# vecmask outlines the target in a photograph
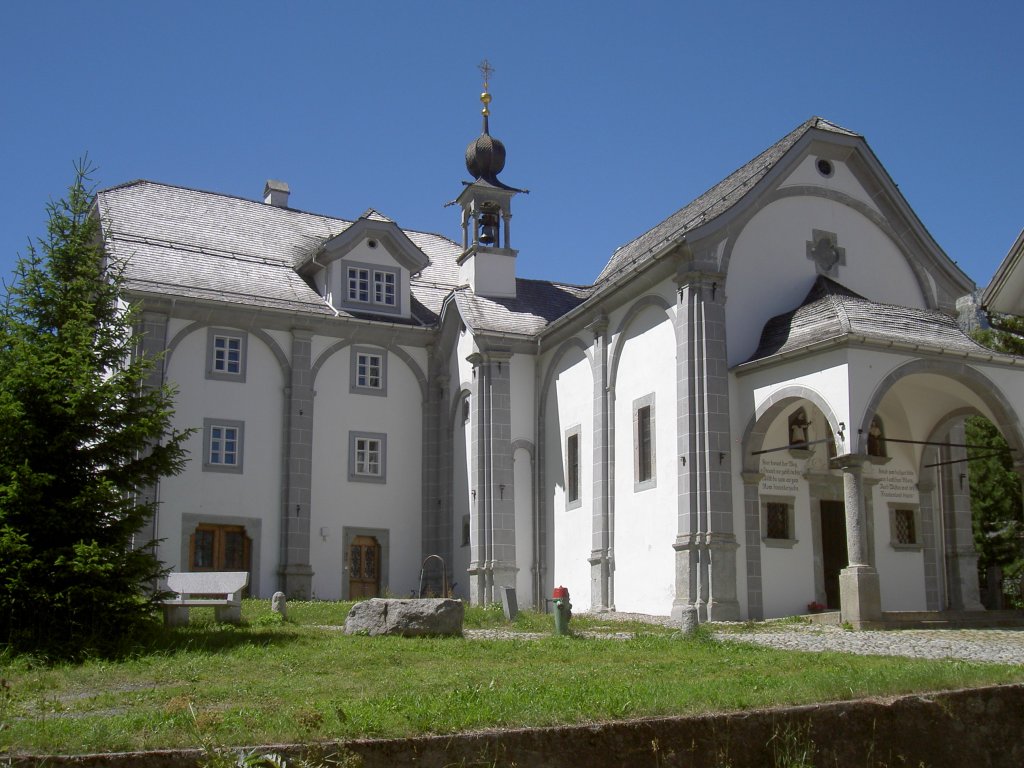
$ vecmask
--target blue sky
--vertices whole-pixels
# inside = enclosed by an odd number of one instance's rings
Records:
[[[464,146],[480,132],[478,62],[487,57],[494,67],[491,130],[508,148],[504,182],[531,190],[514,203],[513,236],[522,276],[590,284],[614,249],[657,223],[814,114],[862,133],[938,243],[979,286],[986,283],[1024,224],[1024,155],[1018,147],[1024,123],[1024,49],[1017,36],[1024,23],[1024,4],[1017,2],[689,2],[282,2],[38,2],[7,3],[0,12],[0,274],[7,278],[29,237],[43,234],[46,200],[63,195],[76,159],[88,151],[100,188],[142,178],[257,199],[269,177],[290,183],[292,207],[351,219],[373,206],[407,228],[458,236],[458,212],[442,205],[458,196],[464,178]]]

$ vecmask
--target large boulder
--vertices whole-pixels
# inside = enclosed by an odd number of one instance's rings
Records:
[[[407,637],[420,636],[462,636],[464,609],[462,601],[454,599],[390,599],[374,598],[354,604],[347,617],[344,630],[345,634],[398,635]]]

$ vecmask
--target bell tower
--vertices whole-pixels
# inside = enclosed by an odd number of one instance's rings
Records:
[[[466,151],[466,168],[475,180],[465,183],[465,189],[454,202],[461,207],[462,239],[463,252],[458,260],[460,282],[468,284],[479,295],[497,298],[514,298],[516,294],[515,260],[518,252],[511,248],[511,199],[515,194],[526,191],[507,186],[497,178],[505,164],[506,152],[503,143],[489,134],[489,105],[492,99],[489,89],[489,77],[494,71],[486,60],[479,65],[483,76],[483,91],[481,95],[483,123],[481,135],[468,144]]]

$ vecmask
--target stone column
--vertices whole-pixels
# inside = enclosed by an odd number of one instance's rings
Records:
[[[165,358],[169,317],[166,313],[143,311],[136,332],[138,339],[137,354],[150,360],[152,364],[145,379],[143,386],[149,389],[158,389],[163,386],[165,374]],[[133,543],[134,548],[146,547],[152,544],[152,550],[156,549],[155,543],[159,536],[158,514],[159,482],[137,490],[138,504],[153,504],[153,513],[135,535]]]
[[[734,620],[739,618],[736,578],[736,552],[738,548],[733,524],[730,426],[724,302],[724,274],[700,269],[691,261],[685,261],[677,273],[678,293],[676,326],[678,494],[676,552],[676,593],[671,616],[680,618],[685,606],[696,605],[701,620]]]
[[[922,469],[917,484],[921,525],[921,540],[923,548],[926,606],[928,611],[940,611],[943,606],[936,534],[934,497],[935,483],[930,474],[925,477],[924,473],[934,471]],[[935,462],[937,453],[935,447],[927,447],[922,454],[922,465]]]
[[[850,564],[840,572],[840,598],[842,619],[860,630],[882,620],[881,608],[880,583],[877,571],[869,562],[862,471],[866,455],[848,454],[837,458],[835,462],[843,471],[848,559]]]
[[[609,554],[610,544],[609,515],[609,442],[608,438],[609,408],[607,393],[608,370],[607,333],[608,323],[607,316],[600,314],[587,328],[593,332],[594,341],[593,388],[593,443],[592,466],[592,547],[589,561],[591,568],[591,611],[608,611],[612,603]]]
[[[950,429],[948,437],[949,447],[939,454],[947,453],[945,460],[954,463],[947,463],[940,466],[943,489],[943,516],[946,527],[946,552],[951,609],[973,611],[985,610],[980,598],[977,562],[979,558],[974,545],[969,479],[964,422],[961,418]]]
[[[284,448],[285,452],[282,489],[281,552],[279,571],[281,589],[289,599],[310,599],[312,592],[311,585],[313,572],[310,563],[310,523],[313,420],[313,396],[311,362],[311,332],[303,329],[292,329],[290,381],[285,390]]]

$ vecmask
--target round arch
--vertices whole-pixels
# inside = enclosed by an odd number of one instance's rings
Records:
[[[936,308],[938,304],[936,293],[922,265],[908,254],[904,242],[885,217],[862,202],[840,191],[812,186],[799,185],[778,189],[765,196],[761,204],[755,209],[749,212],[742,226],[736,227],[727,242],[722,256],[721,271],[727,274],[734,246],[746,225],[759,212],[773,203],[789,198],[798,197],[814,197],[826,199],[849,208],[868,219],[886,235],[903,256],[914,275],[922,296],[929,308]]]
[[[224,326],[235,328],[229,324],[196,321],[178,331],[168,344],[166,349],[164,371],[168,370],[173,354],[176,349],[185,338],[195,332],[205,328]],[[287,382],[290,365],[284,352],[273,338],[261,328],[250,328],[246,329],[238,328],[257,338],[268,347],[278,363],[282,375]]]
[[[983,373],[965,364],[936,360],[914,360],[903,364],[892,371],[876,385],[867,403],[859,428],[861,435],[866,435],[872,419],[885,397],[899,381],[911,375],[926,374],[948,378],[961,384],[975,392],[993,414],[993,422],[1010,445],[1019,453],[1024,446],[1024,441],[1018,416],[1001,391]],[[867,445],[858,445],[857,450],[864,452]]]
[[[652,307],[663,310],[670,320],[671,305],[662,297],[655,294],[647,294],[632,304],[616,328],[610,348],[608,383],[609,389],[614,389],[617,378],[618,365],[622,353],[624,333],[641,312]],[[678,330],[673,322],[673,331],[677,336],[676,342],[678,347]]]
[[[761,450],[769,428],[779,414],[787,407],[800,400],[805,400],[813,404],[825,417],[834,434],[841,435],[843,431],[841,424],[827,400],[815,390],[802,385],[793,385],[784,387],[773,393],[758,407],[748,423],[742,440],[743,452],[743,471],[748,472],[758,472],[759,464],[755,452]]]
[[[426,402],[428,394],[428,388],[426,376],[416,361],[404,350],[394,345],[373,345],[386,350],[405,363],[416,379],[421,391],[422,400]],[[311,367],[311,383],[314,387],[318,373],[327,360],[355,342],[351,340],[340,340],[326,348],[318,357]]]

